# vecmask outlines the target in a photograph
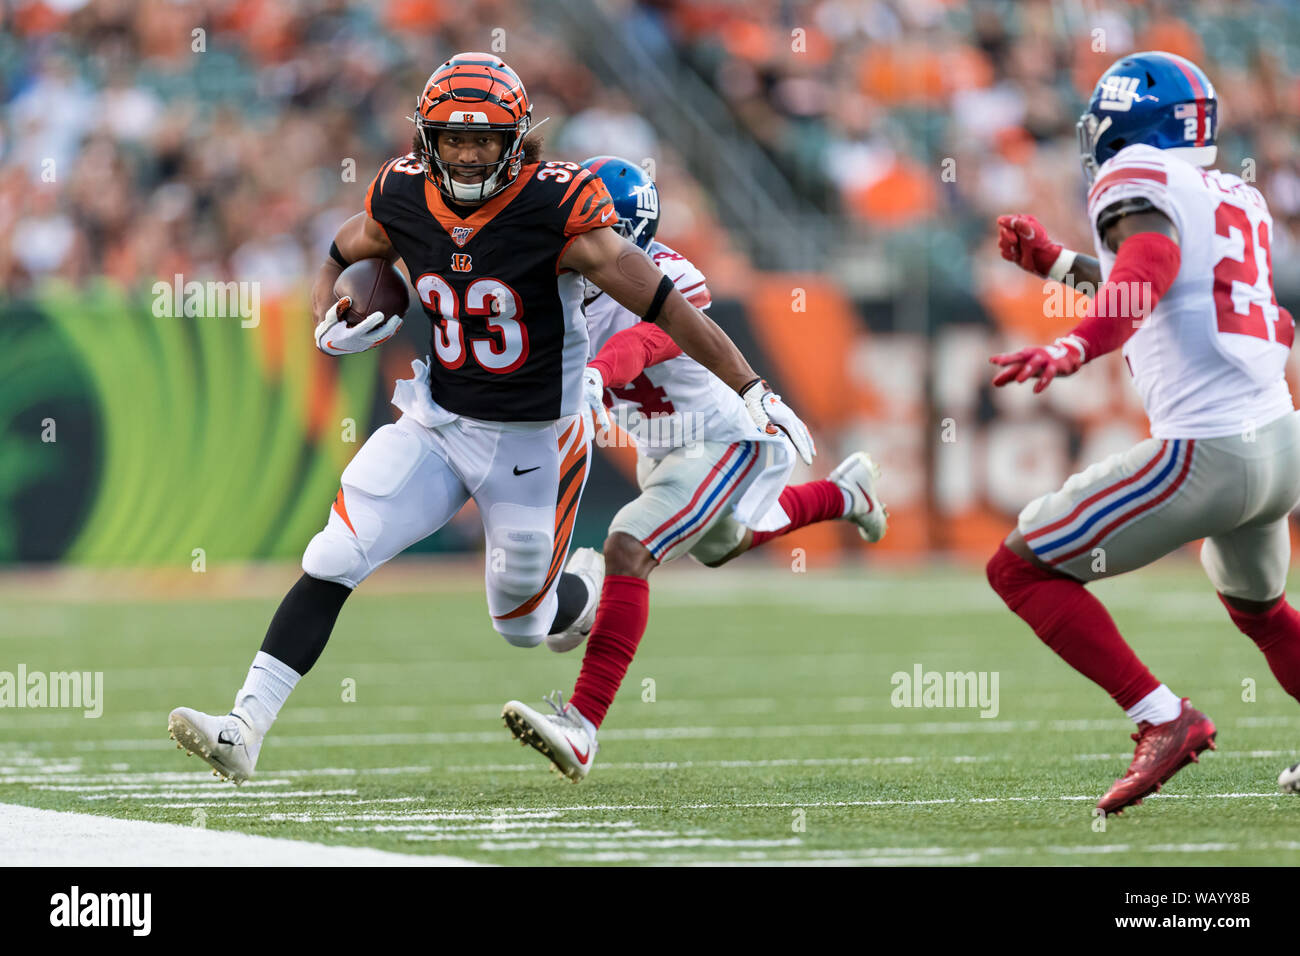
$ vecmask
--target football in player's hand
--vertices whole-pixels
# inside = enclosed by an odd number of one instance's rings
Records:
[[[352,301],[348,310],[339,317],[351,328],[375,312],[382,312],[386,316],[404,316],[409,305],[408,287],[401,273],[394,265],[381,258],[370,258],[354,262],[341,272],[334,285],[334,294],[338,300],[346,296]]]

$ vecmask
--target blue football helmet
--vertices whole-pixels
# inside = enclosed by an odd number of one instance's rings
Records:
[[[1203,71],[1185,58],[1169,53],[1154,51],[1131,54],[1119,60],[1102,75],[1092,94],[1087,111],[1079,118],[1077,128],[1082,164],[1090,184],[1100,166],[1127,145],[1144,144],[1168,151],[1198,166],[1210,166],[1216,159],[1217,99],[1213,86]]]
[[[613,156],[603,155],[590,158],[580,164],[601,179],[610,193],[618,218],[616,230],[644,250],[648,248],[656,233],[659,217],[659,198],[656,185],[644,169],[628,160]]]

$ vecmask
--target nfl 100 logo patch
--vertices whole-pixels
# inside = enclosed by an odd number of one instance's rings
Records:
[[[466,244],[474,230],[472,227],[458,226],[451,229],[451,237],[458,247],[462,247]]]

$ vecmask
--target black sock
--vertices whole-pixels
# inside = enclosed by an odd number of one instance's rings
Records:
[[[318,579],[304,573],[283,599],[271,622],[261,647],[262,651],[278,659],[301,675],[306,674],[318,659],[328,640],[340,610],[352,590],[345,585]]]
[[[558,607],[555,618],[549,632],[551,634],[558,634],[570,626],[583,610],[589,598],[588,588],[580,576],[563,571],[557,586]]]

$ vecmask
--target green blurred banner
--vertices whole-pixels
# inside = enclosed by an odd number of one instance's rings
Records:
[[[369,433],[381,359],[376,351],[334,362],[311,348],[311,322],[303,293],[260,304],[255,323],[235,317],[155,315],[159,299],[99,281],[86,286],[48,285],[31,299],[0,304],[0,562],[64,560],[97,565],[174,565],[205,561],[294,557],[325,520],[341,470]]]

